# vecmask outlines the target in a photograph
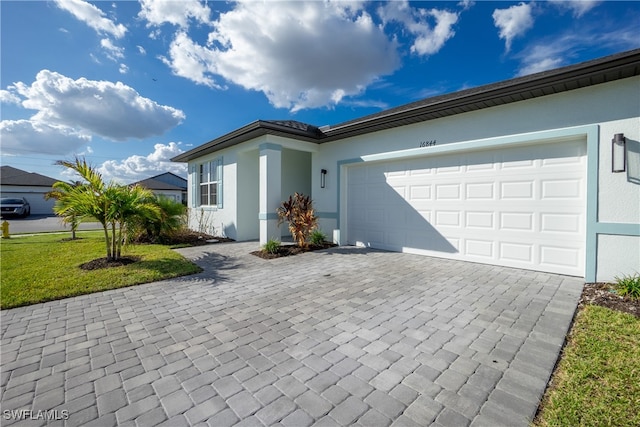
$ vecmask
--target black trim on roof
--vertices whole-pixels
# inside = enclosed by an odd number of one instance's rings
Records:
[[[263,135],[270,134],[319,144],[373,132],[458,114],[554,94],[618,80],[640,75],[640,48],[572,65],[443,95],[436,96],[335,125],[320,129],[312,125],[290,120],[276,121],[259,120],[215,139],[171,159],[176,162],[186,162],[207,154],[244,142]]]

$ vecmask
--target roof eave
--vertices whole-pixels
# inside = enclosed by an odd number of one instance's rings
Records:
[[[326,137],[322,142],[328,142],[372,132],[457,114],[549,95],[634,76],[640,74],[640,50],[636,50],[634,54],[627,54],[617,59],[604,61],[597,60],[587,63],[539,73],[532,75],[467,90],[445,96],[435,102],[420,105],[402,110],[391,111],[387,114],[377,114],[330,128],[325,131]]]
[[[258,120],[251,123],[193,149],[169,159],[174,162],[188,162],[194,159],[252,139],[265,135],[274,135],[309,142],[318,143],[323,135],[314,134],[300,130],[261,120]]]

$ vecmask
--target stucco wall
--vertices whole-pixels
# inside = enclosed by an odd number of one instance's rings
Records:
[[[197,162],[190,162],[188,168],[189,173],[188,180],[189,195],[188,199],[189,215],[189,227],[194,230],[218,236],[236,239],[237,235],[237,221],[236,217],[237,195],[237,152],[232,148],[199,158]],[[203,207],[197,206],[197,199],[193,193],[198,190],[194,184],[197,180],[197,164],[213,160],[221,156],[223,157],[223,180],[222,191],[223,203],[221,208],[205,206]]]
[[[238,240],[249,240],[259,238],[259,224],[258,220],[259,208],[259,151],[256,149],[251,151],[239,153],[238,158],[238,184],[237,213],[238,231],[235,238]]]

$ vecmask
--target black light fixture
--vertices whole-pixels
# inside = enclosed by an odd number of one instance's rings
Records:
[[[323,188],[325,188],[326,181],[326,177],[327,171],[326,169],[321,169],[320,187]]]
[[[612,172],[616,173],[621,172],[625,172],[626,168],[626,139],[622,133],[617,133],[619,134],[615,134],[612,140]]]

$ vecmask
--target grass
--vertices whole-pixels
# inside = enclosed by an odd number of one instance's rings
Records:
[[[552,386],[548,389],[542,402],[541,410],[534,422],[534,426],[640,426],[640,323],[640,319],[628,314],[593,305],[587,305],[577,316],[562,357],[552,381]]]
[[[159,245],[134,245],[125,247],[123,256],[141,256],[141,261],[123,266],[90,271],[85,271],[79,268],[81,264],[99,258],[105,257],[105,242],[101,232],[78,232],[80,239],[63,241],[71,234],[47,234],[32,236],[20,236],[1,241],[0,246],[1,261],[0,266],[0,307],[4,309],[123,287],[191,274],[201,271],[200,268],[167,247]]]

